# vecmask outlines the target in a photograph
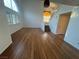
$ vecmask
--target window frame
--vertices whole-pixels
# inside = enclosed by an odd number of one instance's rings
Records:
[[[20,19],[19,13],[16,12],[8,8],[6,8],[6,14],[8,22],[9,25],[13,25],[18,24],[21,22]],[[16,17],[11,16],[14,15]],[[18,18],[17,19],[17,17],[18,17]],[[18,22],[17,23],[17,21],[18,21]]]

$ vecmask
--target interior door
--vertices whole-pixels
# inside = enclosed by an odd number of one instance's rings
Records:
[[[66,13],[62,14],[59,16],[59,21],[57,27],[56,33],[59,34],[65,34],[67,29],[70,18],[71,14],[71,12]]]

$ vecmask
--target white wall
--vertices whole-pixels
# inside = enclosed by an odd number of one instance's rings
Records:
[[[72,10],[73,7],[71,6],[69,6],[61,4],[60,5],[58,9],[58,10],[51,19],[50,23],[49,24],[52,32],[56,34],[58,34],[56,32],[57,26],[59,19],[59,15],[64,13],[69,12],[71,11],[72,12],[71,10]]]
[[[68,28],[64,39],[65,39],[65,41],[69,43],[76,48],[79,49],[79,7],[74,9],[71,17],[70,20]]]
[[[11,25],[8,24],[8,20],[6,14],[7,11],[11,11],[12,13],[12,11],[4,6],[3,1],[4,0],[0,0],[0,55],[7,47],[8,49],[8,46],[12,43],[11,36],[10,35],[23,27],[23,9],[22,11],[20,0],[16,0],[16,1],[19,11],[18,13],[20,17],[19,16],[20,23]]]
[[[8,21],[6,20],[5,9],[3,5],[3,0],[0,0],[0,54],[12,43],[9,31],[8,30]]]
[[[43,19],[42,15],[43,9],[43,2],[42,4],[41,0],[22,0],[22,4],[24,12],[24,15],[25,19],[24,24],[25,27],[38,28],[42,28],[43,30]]]
[[[65,36],[64,41],[68,42],[70,44],[74,47],[78,49],[79,49],[79,7],[71,6],[66,5],[62,5],[58,8],[60,9],[55,13],[50,22],[50,27],[53,33],[58,34],[56,32],[57,26],[59,19],[59,15],[64,13],[69,12],[71,11],[72,13],[69,24],[68,25],[67,31]]]

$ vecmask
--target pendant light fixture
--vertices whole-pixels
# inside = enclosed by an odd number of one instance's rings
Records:
[[[56,13],[58,6],[56,3],[50,2],[50,0],[44,0],[44,6],[43,17],[43,21],[45,25],[44,29],[46,33],[47,32],[51,32],[49,25],[51,18],[53,15],[55,11]]]
[[[43,11],[43,20],[46,25],[49,24],[51,16],[52,15],[50,11]]]
[[[48,0],[44,0],[44,7],[49,7],[50,5],[50,1]]]

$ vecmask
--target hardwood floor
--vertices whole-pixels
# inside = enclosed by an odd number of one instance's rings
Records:
[[[53,33],[47,32],[49,33],[44,32],[39,29],[33,29],[27,28],[29,29],[26,28],[24,28],[20,30],[13,34],[12,33],[12,38],[13,42],[11,46],[5,51],[4,52],[0,57],[0,59],[79,59],[79,51],[77,50],[75,50],[75,49],[65,42],[64,41],[62,36],[54,35]]]

